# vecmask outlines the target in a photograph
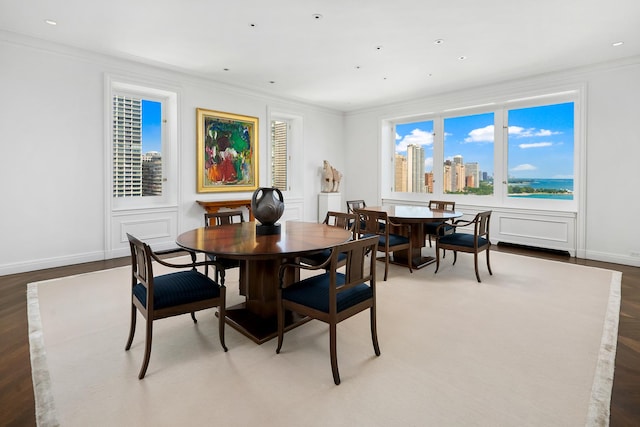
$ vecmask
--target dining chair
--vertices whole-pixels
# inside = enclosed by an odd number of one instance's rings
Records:
[[[205,223],[205,227],[217,226],[221,226],[244,222],[243,212],[239,210],[226,210],[228,211],[223,211],[208,213],[204,213]],[[211,260],[218,261],[227,270],[233,268],[238,268],[241,263],[237,260],[220,257],[213,255],[207,255]],[[218,280],[218,272],[216,268],[214,276],[216,281]],[[208,275],[208,266],[205,264],[205,275]]]
[[[322,264],[313,266],[297,263],[286,263],[281,266],[279,272],[279,286],[277,292],[278,332],[278,341],[276,353],[280,353],[283,342],[285,320],[285,309],[329,324],[330,356],[334,383],[339,386],[340,382],[337,358],[337,324],[365,310],[370,310],[370,321],[371,335],[375,354],[379,357],[380,351],[377,337],[376,314],[376,279],[375,254],[378,242],[376,235],[371,237],[347,242],[332,248],[330,257]],[[285,286],[283,278],[288,269],[304,269],[308,270],[325,269],[324,273]],[[344,255],[346,260],[344,273],[338,272],[340,255]]]
[[[348,213],[332,211],[328,211],[322,223],[327,225],[344,229],[350,231],[352,234],[352,240],[357,237],[355,232],[357,215],[353,213]],[[329,258],[331,254],[331,249],[325,249],[324,251],[301,256],[300,261],[303,263],[311,265],[317,265],[321,264]],[[340,253],[339,258],[339,263],[341,267],[346,260],[346,255]]]
[[[138,310],[146,320],[145,354],[138,378],[144,378],[149,364],[152,343],[153,327],[153,321],[182,314],[190,313],[194,323],[198,323],[194,312],[218,306],[219,339],[224,351],[227,351],[224,334],[225,319],[226,289],[224,283],[225,274],[223,266],[214,261],[196,262],[195,253],[191,253],[192,262],[187,264],[176,264],[165,261],[158,257],[147,244],[127,233],[130,246],[132,267],[131,284],[131,321],[129,335],[125,348],[126,352],[131,348],[135,333]],[[220,281],[216,282],[196,270],[196,267],[207,264],[214,264],[220,273]],[[182,270],[154,277],[153,262],[172,268],[192,268],[189,270]]]
[[[355,213],[355,210],[358,209],[366,208],[366,204],[364,200],[348,200],[347,202],[346,200],[347,209],[347,213]]]
[[[410,240],[411,232],[411,225],[407,223],[395,223],[390,220],[387,213],[382,211],[362,209],[356,209],[356,212],[361,219],[355,222],[361,224],[358,232],[359,238],[364,238],[372,236],[378,236],[378,242],[377,250],[385,253],[384,258],[379,258],[385,262],[385,268],[384,281],[387,280],[390,256],[393,251],[407,250],[408,268],[412,274],[412,245]],[[403,232],[401,235],[397,232]]]
[[[430,200],[428,206],[430,210],[451,211],[455,211],[455,202],[449,201]],[[424,223],[425,234],[428,238],[429,246],[432,247],[432,237],[436,237],[436,230],[438,226],[444,223],[447,223],[447,221],[435,221],[435,222]],[[445,234],[449,234],[453,232],[453,227],[447,226],[441,228],[440,231]]]
[[[478,267],[478,254],[483,251],[486,251],[486,258],[487,266],[490,276],[492,272],[490,265],[490,219],[492,211],[477,213],[473,220],[460,220],[456,221],[451,224],[442,224],[438,227],[453,227],[454,232],[450,234],[441,234],[439,229],[436,234],[436,268],[435,273],[437,273],[440,265],[440,250],[448,249],[453,251],[454,255],[453,265],[455,265],[457,258],[457,252],[474,253],[474,259],[475,273],[478,282],[481,282]],[[458,232],[458,228],[473,226],[473,233],[464,233]]]

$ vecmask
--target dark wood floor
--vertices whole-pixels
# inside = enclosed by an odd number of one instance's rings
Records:
[[[114,260],[109,260],[6,276],[0,276],[0,385],[0,426],[35,426],[34,399],[30,363],[26,306],[26,283],[126,265],[130,262],[128,257]],[[640,426],[640,268],[621,265],[576,259],[561,255],[510,247],[494,246],[497,251],[517,253],[548,259],[617,270],[623,272],[622,285],[622,297],[614,382],[611,406],[611,426]]]

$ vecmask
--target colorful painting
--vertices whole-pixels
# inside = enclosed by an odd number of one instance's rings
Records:
[[[197,108],[197,192],[246,191],[254,191],[258,186],[258,118]]]

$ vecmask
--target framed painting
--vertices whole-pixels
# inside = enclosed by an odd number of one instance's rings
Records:
[[[203,193],[210,192],[253,191],[258,188],[258,118],[197,108],[197,159],[196,163],[197,173],[197,193]]]

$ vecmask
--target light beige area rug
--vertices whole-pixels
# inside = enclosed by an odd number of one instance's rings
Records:
[[[437,276],[433,265],[410,274],[406,268],[391,266],[388,282],[378,281],[378,322],[381,357],[374,356],[366,312],[338,325],[338,356],[342,385],[334,386],[331,374],[327,326],[315,320],[286,334],[281,354],[275,354],[275,339],[260,346],[227,327],[228,353],[222,352],[217,335],[217,319],[212,310],[199,312],[197,326],[186,315],[155,322],[152,356],[146,378],[137,380],[144,347],[144,322],[140,321],[131,351],[124,350],[129,324],[129,267],[28,284],[30,338],[38,423],[42,426],[202,426],[207,425],[250,426],[575,426],[608,424],[620,300],[620,272],[493,252],[492,257],[493,277],[481,266],[482,284],[476,283],[471,256],[461,254],[455,267],[447,256]],[[231,270],[227,278],[229,305],[240,299],[237,292],[237,273]]]

